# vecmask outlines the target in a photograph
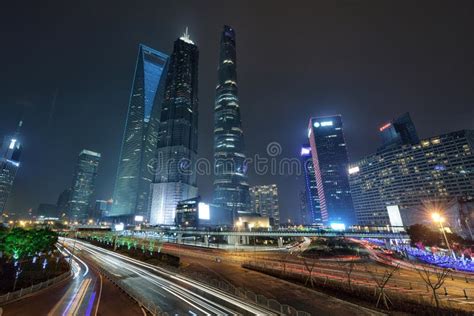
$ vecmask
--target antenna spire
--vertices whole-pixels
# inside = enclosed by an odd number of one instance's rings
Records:
[[[190,38],[190,36],[188,32],[188,28],[186,25],[185,32],[185,33],[179,38],[187,43],[194,44],[194,43]]]

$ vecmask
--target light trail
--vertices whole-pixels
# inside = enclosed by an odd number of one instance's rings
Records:
[[[163,290],[189,305],[193,307],[198,311],[206,315],[219,314],[219,315],[240,314],[233,309],[236,308],[255,315],[278,315],[269,310],[254,304],[239,299],[231,295],[207,285],[177,274],[172,273],[164,269],[142,262],[84,242],[76,240],[76,247],[90,253],[92,258],[109,266],[121,268],[136,274],[154,286],[158,286]],[[229,308],[218,302],[222,302],[234,308]],[[197,293],[203,293],[206,297]],[[72,242],[69,238],[68,242]]]

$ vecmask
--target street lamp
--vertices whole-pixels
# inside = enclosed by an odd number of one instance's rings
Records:
[[[438,213],[433,213],[431,216],[434,222],[437,223],[438,223],[443,235],[447,246],[449,251],[451,252],[455,260],[456,258],[454,251],[451,248],[448,241],[443,224],[442,224],[444,221],[444,217],[443,217]]]

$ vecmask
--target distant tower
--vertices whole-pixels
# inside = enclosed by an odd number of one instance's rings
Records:
[[[324,224],[335,222],[343,223],[347,226],[355,223],[355,216],[349,184],[348,175],[348,156],[343,131],[342,117],[340,115],[321,117],[310,118],[308,135],[311,147],[311,154],[313,162],[321,212],[321,218]]]
[[[229,26],[224,26],[220,42],[220,54],[218,68],[218,80],[216,91],[214,114],[214,170],[215,174],[213,203],[219,210],[225,222],[226,213],[232,214],[232,219],[241,214],[248,214],[250,210],[250,203],[249,186],[247,180],[247,172],[245,164],[245,155],[244,136],[241,124],[240,107],[238,96],[236,65],[236,39],[234,29]]]
[[[109,216],[118,217],[125,221],[132,221],[135,215],[141,215],[148,219],[148,201],[150,187],[154,174],[153,170],[157,144],[162,91],[162,80],[168,60],[167,55],[144,45],[140,43],[130,98],[119,162],[113,198],[113,205]]]
[[[73,179],[70,200],[68,204],[69,207],[68,216],[70,220],[79,221],[85,221],[88,217],[93,195],[95,188],[95,183],[101,154],[87,150],[82,150],[78,158]]]
[[[185,34],[174,42],[174,48],[171,56],[167,74],[159,127],[157,153],[157,166],[154,180],[151,185],[150,214],[150,223],[154,225],[158,224],[165,225],[173,225],[175,221],[176,207],[179,201],[186,200],[197,196],[195,165],[197,152],[198,108],[198,63],[199,55],[198,48],[189,37],[186,29]]]
[[[249,190],[251,199],[252,211],[262,216],[271,218],[272,225],[277,226],[280,224],[280,216],[278,198],[278,189],[276,183],[271,185],[264,185],[252,186]]]
[[[68,210],[69,208],[68,204],[70,200],[71,194],[71,189],[69,188],[61,192],[61,193],[58,198],[56,205],[56,211],[58,215],[60,218],[67,215]]]
[[[20,159],[22,148],[19,131],[22,125],[22,121],[20,121],[17,130],[13,136],[5,136],[2,146],[0,148],[0,212],[4,212],[8,198],[11,192],[16,174],[20,166]]]
[[[397,118],[390,121],[379,128],[380,134],[382,141],[382,146],[379,150],[383,149],[392,148],[398,147],[402,145],[414,145],[419,143],[419,138],[414,124],[408,112]]]

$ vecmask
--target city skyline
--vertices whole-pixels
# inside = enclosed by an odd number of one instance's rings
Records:
[[[194,25],[188,21],[179,21],[166,32],[148,26],[146,20],[134,29],[135,33],[128,42],[113,42],[114,56],[108,56],[109,60],[100,59],[103,67],[87,56],[79,56],[81,68],[93,69],[100,79],[109,78],[108,84],[85,83],[86,76],[76,67],[72,70],[78,74],[79,81],[72,80],[71,76],[52,67],[55,77],[65,78],[60,84],[46,76],[36,88],[31,88],[29,81],[35,82],[35,74],[25,82],[25,96],[8,83],[2,93],[5,111],[1,119],[2,136],[12,130],[19,110],[17,104],[33,103],[27,107],[25,161],[18,174],[17,183],[11,198],[12,207],[19,212],[35,207],[41,202],[54,202],[58,194],[68,183],[75,153],[84,146],[103,153],[103,159],[109,163],[100,171],[97,198],[111,198],[119,146],[130,85],[130,74],[138,43],[143,42],[168,53],[171,41],[188,23],[197,43],[204,48],[202,65],[205,87],[201,89],[201,97],[207,105],[200,120],[202,128],[199,139],[203,140],[198,155],[211,158],[212,143],[207,139],[213,133],[209,123],[215,78],[216,43],[219,30],[225,22],[235,26],[239,33],[239,82],[242,86],[240,97],[245,107],[242,112],[242,119],[246,135],[257,135],[246,140],[249,153],[264,152],[265,145],[275,140],[281,143],[286,156],[295,157],[305,133],[303,125],[309,116],[341,113],[345,118],[348,149],[351,162],[373,151],[375,147],[368,140],[377,140],[377,129],[387,120],[409,110],[416,121],[420,121],[418,131],[422,138],[463,128],[473,128],[467,104],[472,104],[473,96],[465,87],[473,71],[460,69],[464,54],[473,48],[465,45],[462,53],[427,48],[450,46],[451,40],[444,36],[435,40],[428,37],[421,51],[410,50],[412,37],[402,30],[409,39],[394,38],[404,58],[412,58],[426,70],[439,57],[449,61],[452,70],[438,68],[435,76],[419,74],[416,81],[417,93],[412,92],[413,79],[406,77],[415,68],[404,62],[401,70],[390,53],[384,55],[384,71],[388,69],[394,79],[374,76],[382,74],[362,58],[364,54],[379,62],[388,45],[356,23],[356,29],[360,31],[362,44],[371,39],[378,39],[379,50],[373,53],[364,48],[355,52],[356,66],[347,65],[360,78],[353,88],[347,88],[348,82],[344,80],[343,64],[337,49],[350,31],[342,26],[333,41],[324,41],[327,32],[310,28],[294,28],[283,33],[291,32],[301,39],[314,32],[321,55],[314,58],[302,51],[294,52],[292,45],[275,40],[275,35],[269,35],[273,41],[265,40],[265,50],[258,43],[266,29],[262,26],[251,29],[232,15],[224,15],[210,24]],[[250,173],[249,178],[252,185],[276,182],[284,188],[283,218],[289,217],[289,209],[298,205],[297,190],[292,190],[302,179],[284,178],[273,181],[274,177],[267,176],[260,179]],[[282,57],[294,57],[296,53],[309,60],[308,70],[296,68],[291,71]],[[38,188],[38,180],[56,168],[62,173],[49,188]],[[407,27],[414,34],[427,34],[431,36],[440,31],[434,26],[422,30],[409,17]],[[202,177],[197,180],[204,196],[208,201],[212,194],[212,184]],[[91,132],[78,135],[76,121],[87,118]],[[24,74],[25,69],[20,67],[13,72],[7,64],[6,73],[12,83],[20,82],[15,73]],[[314,75],[318,87],[316,91],[308,91],[303,80]],[[285,73],[278,79],[257,74],[270,74],[277,64]],[[282,79],[288,91],[269,96],[270,87],[281,87]],[[461,18],[452,26],[453,30],[465,28],[469,23]],[[358,104],[373,114],[368,118],[360,111],[353,110]],[[452,108],[451,120],[442,120],[447,116],[443,107],[448,105]],[[36,53],[40,55],[51,52],[49,47],[40,46]],[[74,105],[74,119],[65,114],[65,109]],[[435,51],[433,59],[425,60],[423,53]],[[13,61],[19,57],[3,51],[4,56]],[[294,112],[284,112],[290,104],[299,109]],[[453,76],[457,85],[450,85],[445,79]],[[435,8],[431,8],[434,18],[442,14]],[[390,33],[390,27],[379,20],[382,28]],[[55,134],[64,134],[73,141],[65,144],[65,138]],[[334,8],[324,8],[335,14],[342,11]],[[112,66],[120,70],[120,74],[109,71]],[[275,105],[284,115],[270,110]],[[48,152],[37,151],[40,143]],[[352,40],[347,47],[359,47]],[[370,75],[364,77],[362,70],[368,70]],[[257,96],[266,91],[266,99]],[[428,104],[431,108],[428,114],[424,109]],[[263,122],[254,118],[267,116]],[[99,34],[106,34],[106,30],[98,29]],[[44,73],[38,65],[36,73]],[[355,11],[364,11],[361,4]],[[104,94],[111,100],[104,103]],[[254,63],[254,58],[265,63]],[[59,66],[65,62],[58,58]],[[186,14],[191,15],[192,6]],[[65,27],[74,28],[73,23]],[[273,51],[273,56],[265,53]],[[449,58],[450,54],[460,54]]]

